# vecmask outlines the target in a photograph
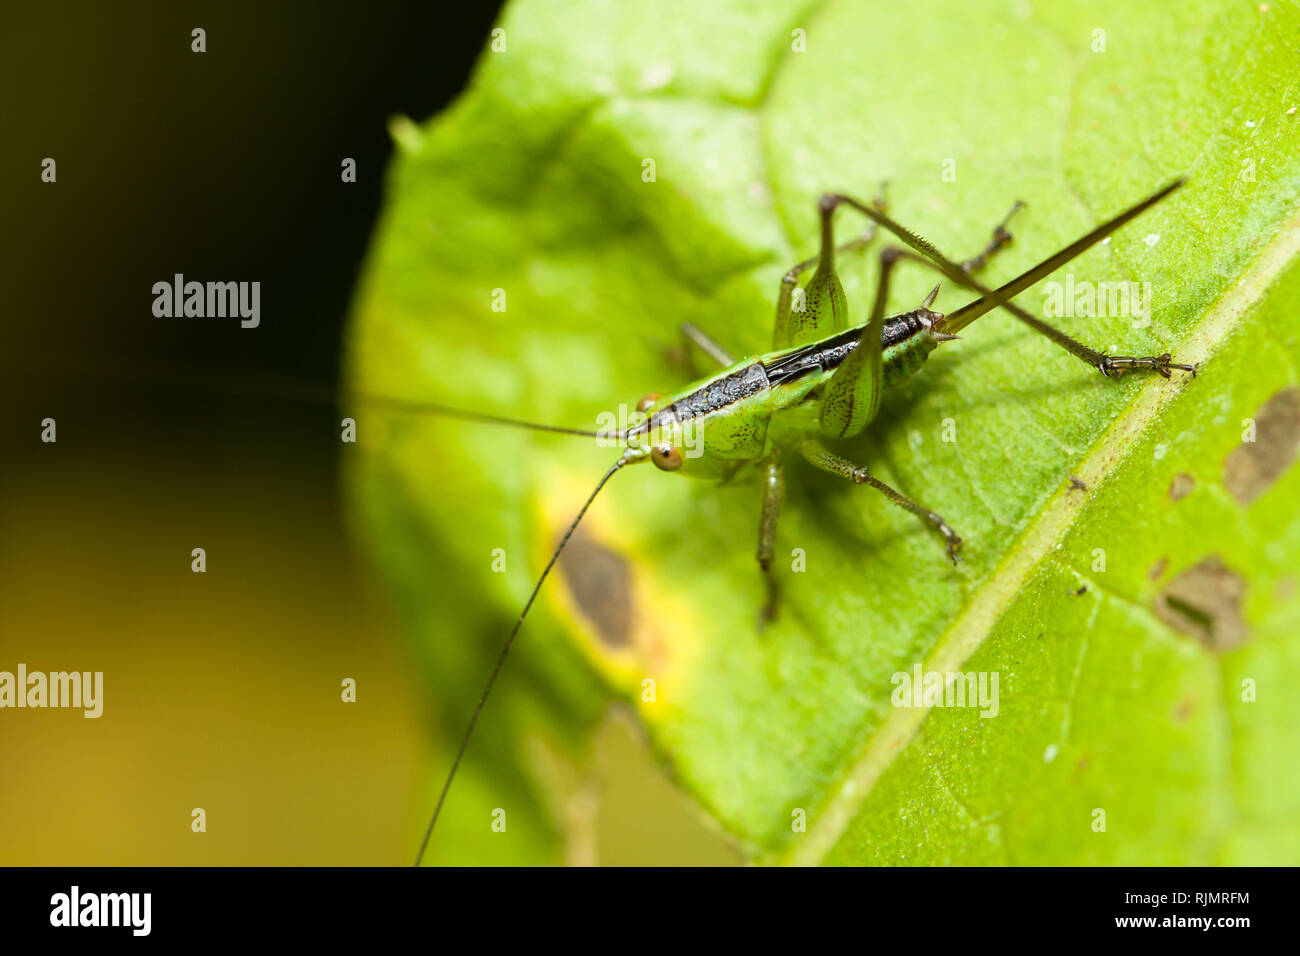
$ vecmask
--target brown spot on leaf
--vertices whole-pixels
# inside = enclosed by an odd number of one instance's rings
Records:
[[[1164,573],[1168,565],[1168,558],[1163,556],[1153,563],[1148,572],[1148,576],[1150,580],[1158,580]]]
[[[1230,493],[1243,505],[1250,504],[1270,487],[1293,461],[1300,443],[1300,389],[1292,385],[1272,396],[1255,414],[1255,442],[1243,442],[1228,455],[1224,462],[1223,481]]]
[[[1248,639],[1248,631],[1241,612],[1246,583],[1237,573],[1226,567],[1216,555],[1211,555],[1174,578],[1157,597],[1155,607],[1157,615],[1174,629],[1194,637],[1212,651],[1224,652],[1240,646]]]
[[[630,642],[632,607],[632,595],[629,565],[623,556],[602,544],[585,529],[580,526],[572,536],[559,562],[569,592],[582,615],[590,621],[604,644],[613,649],[624,649]]]
[[[1193,489],[1195,485],[1195,480],[1191,475],[1184,473],[1179,473],[1172,479],[1169,490],[1169,495],[1172,501],[1178,501],[1188,495]]]

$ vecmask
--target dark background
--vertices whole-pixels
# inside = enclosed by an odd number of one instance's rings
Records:
[[[464,86],[500,4],[478,3],[450,8],[431,3],[109,4],[6,4],[1,15],[6,116],[4,257],[10,314],[3,331],[8,393],[22,405],[4,418],[5,437],[27,447],[30,415],[90,409],[111,419],[146,414],[156,427],[221,427],[229,404],[182,389],[155,394],[155,385],[257,379],[333,382],[338,374],[341,335],[352,289],[380,206],[382,177],[392,147],[386,124],[396,114],[423,121],[449,103]],[[256,331],[222,320],[161,321],[152,315],[152,284],[179,272],[201,280],[261,280],[263,323]],[[41,183],[40,162],[47,156],[57,161],[58,184]],[[207,30],[207,53],[192,53],[190,31],[197,25]],[[357,159],[358,182],[341,183],[342,158]],[[337,444],[322,448],[328,463]]]
[[[411,857],[430,762],[428,694],[348,533],[338,480],[338,413],[327,403],[287,402],[242,387],[250,383],[335,383],[352,290],[379,210],[394,114],[423,122],[463,88],[498,10],[495,3],[66,4],[6,2],[0,10],[0,87],[4,100],[2,247],[6,308],[0,344],[0,670],[103,670],[106,715],[93,721],[71,711],[9,711],[1,738],[0,863],[392,863]],[[152,313],[152,285],[179,272],[197,280],[261,281],[261,326],[242,330],[237,319],[157,319]],[[359,682],[355,709],[339,705],[342,677]],[[208,811],[208,833],[189,830],[191,807]],[[189,571],[193,547],[207,548],[208,573]],[[57,420],[57,444],[39,441],[44,417]],[[357,160],[357,184],[339,179],[344,156]],[[57,160],[57,183],[41,182],[43,158]],[[206,53],[190,51],[195,26],[206,29]]]

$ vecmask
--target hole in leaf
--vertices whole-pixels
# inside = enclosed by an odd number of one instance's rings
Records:
[[[622,555],[604,545],[580,526],[570,540],[559,562],[568,590],[582,615],[590,622],[605,645],[615,649],[625,648],[630,641],[631,607],[632,601],[629,565]]]

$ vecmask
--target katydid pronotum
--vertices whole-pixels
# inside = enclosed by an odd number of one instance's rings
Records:
[[[917,517],[941,539],[949,558],[956,563],[962,540],[947,520],[828,448],[824,442],[859,435],[876,417],[883,392],[906,381],[920,369],[932,351],[981,316],[999,307],[1108,377],[1117,378],[1130,370],[1154,371],[1168,379],[1175,368],[1195,375],[1195,366],[1173,362],[1170,353],[1153,356],[1111,356],[1088,347],[1023,310],[1011,300],[1173,192],[1183,183],[1177,179],[993,291],[974,276],[1011,238],[1006,221],[1023,205],[1017,202],[984,249],[968,260],[954,261],[886,215],[883,199],[868,204],[843,194],[828,194],[819,199],[820,245],[818,256],[793,267],[781,278],[772,350],[739,361],[694,325],[682,324],[683,335],[721,368],[712,375],[668,395],[648,394],[637,406],[641,419],[618,432],[585,431],[442,408],[432,410],[480,421],[601,438],[617,444],[622,453],[600,479],[558,543],[506,639],[469,722],[443,786],[415,861],[421,862],[477,722],[520,629],[543,584],[593,501],[614,474],[627,466],[650,461],[661,471],[724,480],[744,468],[759,468],[762,491],[757,560],[767,588],[759,625],[777,614],[780,589],[772,568],[778,521],[784,497],[782,455],[798,454],[820,470],[875,489]],[[980,296],[948,316],[931,309],[940,288],[937,284],[917,309],[890,317],[884,315],[893,268],[904,259],[915,262]],[[835,272],[835,255],[869,243],[882,228],[903,243],[880,251],[880,271],[872,308],[865,322],[851,325],[845,293]],[[844,246],[835,246],[832,219],[839,206],[849,206],[871,221],[868,230]],[[800,276],[811,268],[814,273],[803,289],[797,289]]]

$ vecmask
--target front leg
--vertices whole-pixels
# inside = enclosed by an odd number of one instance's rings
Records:
[[[763,465],[763,493],[757,552],[757,559],[764,578],[766,591],[765,603],[760,613],[759,624],[760,630],[776,618],[779,604],[779,584],[772,570],[778,521],[785,494],[783,474],[779,453],[775,453]]]

